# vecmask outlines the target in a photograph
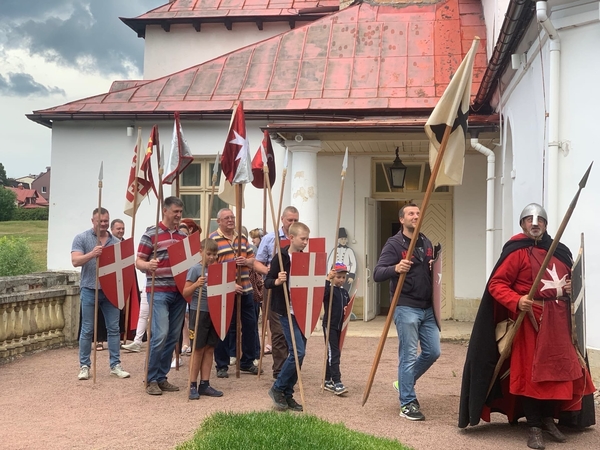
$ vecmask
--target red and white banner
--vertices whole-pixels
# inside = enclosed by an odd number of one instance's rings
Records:
[[[134,283],[135,274],[134,261],[135,263],[133,239],[130,238],[113,245],[104,248],[98,262],[99,272],[99,283],[103,292],[109,301],[117,308],[122,309],[130,296],[131,290]]]
[[[201,258],[201,253],[200,234],[196,232],[182,240],[175,243],[167,247],[172,274],[179,290],[183,294],[183,290],[185,286],[188,271],[191,267],[200,262]],[[185,300],[189,303],[191,302],[191,296]]]
[[[235,261],[229,262],[213,264],[208,267],[208,277],[207,284],[208,306],[211,320],[214,327],[221,340],[225,339],[231,323],[235,301],[236,267]]]
[[[232,184],[244,184],[252,182],[253,178],[252,169],[252,163],[249,150],[249,142],[247,138],[245,121],[243,107],[243,102],[239,101],[233,112],[228,133],[221,160],[221,167],[226,179]]]
[[[187,142],[184,138],[180,120],[180,116],[179,112],[175,112],[175,117],[173,134],[168,164],[167,173],[163,180],[163,184],[172,184],[185,169],[188,166],[193,162],[193,156]]]
[[[309,242],[303,251],[305,253],[317,253],[326,252],[325,247],[325,238],[318,237],[316,238],[309,238]],[[290,241],[287,239],[280,239],[280,247],[282,248],[286,246],[290,245]]]
[[[339,347],[340,351],[342,350],[345,337],[352,312],[353,305],[356,293],[350,298],[350,299],[344,313],[342,328],[339,343]]]
[[[325,287],[325,279],[327,272],[327,254],[324,252],[315,253],[299,252],[291,253],[291,262],[289,282],[290,286],[290,298],[294,314],[297,322],[304,336],[308,338],[314,329],[319,318],[321,312]]]

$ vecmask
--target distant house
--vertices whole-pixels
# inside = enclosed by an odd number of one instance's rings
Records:
[[[31,174],[21,177],[15,179],[17,188],[19,183],[23,183],[23,187],[27,189],[31,187],[31,183],[35,180],[37,176],[33,174]]]
[[[50,172],[51,168],[46,166],[46,172],[41,172],[31,184],[31,188],[35,190],[48,202],[50,195]]]
[[[11,190],[15,193],[17,197],[16,202],[18,207],[28,209],[33,208],[37,208],[48,207],[49,205],[48,201],[43,197],[34,189],[25,189],[22,183],[17,187],[5,187]]]

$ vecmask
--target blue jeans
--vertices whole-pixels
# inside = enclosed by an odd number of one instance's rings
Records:
[[[241,309],[242,355],[240,361],[240,367],[244,369],[248,369],[254,364],[254,360],[258,358],[260,354],[256,354],[257,323],[252,292],[241,295]],[[215,348],[214,357],[217,370],[228,368],[230,357],[230,352],[232,348],[235,356],[236,338],[236,328],[237,300],[235,305],[229,330],[224,340],[219,342]]]
[[[432,308],[424,309],[403,306],[399,306],[395,308],[394,316],[399,342],[398,354],[399,360],[398,370],[399,392],[399,398],[401,406],[407,405],[417,399],[414,387],[416,382],[431,366],[440,357],[440,336]],[[417,357],[417,346],[420,342],[421,352]]]
[[[81,327],[79,343],[79,356],[80,366],[91,366],[91,361],[90,356],[94,330],[95,302],[95,289],[81,288],[80,291],[81,315]],[[106,297],[100,289],[98,292],[99,308],[102,312],[104,316],[107,333],[107,338],[109,354],[109,362],[111,368],[120,363],[120,331],[119,326],[120,310],[111,303]]]
[[[287,314],[280,315],[281,326],[288,346],[288,355],[274,384],[273,389],[284,393],[285,397],[292,397],[294,392],[293,386],[295,385],[298,379],[291,335],[290,326]],[[297,350],[299,363],[301,368],[304,359],[306,346],[306,339],[300,330],[294,315],[292,315],[293,329]]]
[[[152,308],[152,319],[151,328],[150,351],[148,367],[148,383],[153,382],[160,382],[167,379],[167,375],[170,370],[172,355],[181,333],[187,303],[179,292],[155,292]]]

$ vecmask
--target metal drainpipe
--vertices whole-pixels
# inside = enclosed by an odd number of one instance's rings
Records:
[[[558,164],[559,140],[559,112],[560,82],[561,44],[559,35],[549,18],[547,12],[547,1],[536,1],[536,10],[537,20],[547,33],[550,40],[550,66],[548,124],[548,151],[547,162],[548,166],[547,201],[546,209],[548,214],[548,228],[552,227],[554,232],[558,227],[558,197],[559,187]]]
[[[479,143],[478,138],[471,138],[471,147],[487,157],[487,176],[486,180],[487,186],[486,213],[486,278],[488,278],[492,271],[494,266],[494,223],[495,219],[494,214],[494,206],[495,186],[494,182],[495,178],[495,155],[493,151]]]

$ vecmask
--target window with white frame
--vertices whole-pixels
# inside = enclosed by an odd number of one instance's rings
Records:
[[[217,195],[221,173],[220,169],[215,186],[215,194],[212,207],[212,211],[210,211],[210,230],[204,230],[206,226],[206,218],[209,214],[210,198],[212,186],[212,174],[214,166],[214,158],[210,159],[197,159],[184,170],[180,177],[180,197],[184,204],[183,217],[192,219],[198,223],[203,230],[203,237],[217,228],[216,218],[218,210],[230,206],[221,200]]]

